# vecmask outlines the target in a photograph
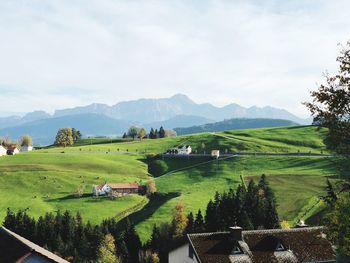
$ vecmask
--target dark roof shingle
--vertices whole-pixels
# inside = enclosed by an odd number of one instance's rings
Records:
[[[335,253],[330,242],[327,240],[322,227],[304,227],[306,228],[261,230],[242,231],[242,241],[233,240],[230,232],[207,233],[199,234],[192,234],[188,235],[189,240],[201,262],[209,263],[254,262],[264,263],[283,262],[335,262]],[[238,241],[243,254],[233,254],[232,251]]]

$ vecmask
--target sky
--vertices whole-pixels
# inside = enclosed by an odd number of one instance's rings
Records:
[[[324,82],[324,72],[336,73],[338,68],[336,58],[341,48],[350,38],[350,21],[349,16],[350,0],[293,0],[289,1],[271,0],[159,0],[124,0],[0,0],[0,113],[11,112],[29,112],[35,110],[44,110],[52,113],[54,110],[96,103],[115,104],[120,101],[147,98],[169,97],[178,93],[186,94],[196,102],[209,102],[217,106],[223,106],[230,103],[237,103],[243,106],[272,106],[286,109],[299,116],[305,117],[309,114],[301,102],[310,100],[309,91],[317,89],[318,85]]]

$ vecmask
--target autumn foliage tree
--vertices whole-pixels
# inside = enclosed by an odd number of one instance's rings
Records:
[[[23,137],[22,135],[19,141],[20,146],[32,146],[33,144],[33,142],[31,136],[27,135],[23,135]]]
[[[184,211],[184,204],[180,202],[178,203],[177,203],[174,210],[174,214],[172,222],[173,232],[173,237],[174,239],[178,238],[182,236],[187,226],[188,220],[186,215]]]
[[[68,146],[73,145],[73,136],[72,129],[70,128],[60,128],[57,133],[55,141],[55,145],[59,146],[64,147]]]
[[[115,241],[112,235],[111,234],[107,234],[102,241],[99,247],[98,252],[97,262],[100,263],[118,263],[121,262],[117,259],[116,254]]]

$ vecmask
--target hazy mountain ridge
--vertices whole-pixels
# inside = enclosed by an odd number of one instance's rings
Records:
[[[35,111],[27,114],[22,117],[15,116],[0,118],[0,136],[8,136],[15,139],[24,134],[29,134],[33,137],[35,144],[41,144],[52,143],[58,128],[63,127],[74,127],[80,129],[83,135],[120,135],[128,130],[130,125],[144,126],[146,129],[163,127],[167,129],[178,127],[191,127],[221,121],[227,119],[236,119],[240,118],[253,119],[261,118],[266,119],[282,119],[301,124],[309,124],[312,122],[307,119],[301,119],[285,110],[271,107],[269,106],[261,108],[255,106],[248,108],[233,103],[220,108],[208,103],[198,104],[194,102],[186,96],[181,94],[177,94],[169,98],[155,99],[142,99],[131,101],[120,102],[112,106],[97,103],[68,109],[58,110],[52,115],[42,111]],[[80,122],[81,118],[89,123],[84,124]],[[72,120],[76,120],[75,124]]]
[[[216,107],[209,103],[197,104],[185,95],[181,94],[177,94],[169,98],[153,99],[142,99],[130,101],[120,102],[112,106],[109,106],[105,104],[92,104],[85,106],[61,110],[57,110],[54,115],[56,117],[68,115],[88,113],[94,113],[103,114],[112,118],[138,122],[141,123],[149,123],[167,120],[178,115],[191,115],[219,121],[232,118],[268,118],[285,119],[304,124],[309,124],[310,120],[300,118],[283,109],[276,108],[269,106],[260,108],[255,106],[246,108],[234,103],[221,107]]]
[[[101,114],[89,113],[91,114],[79,114],[59,117],[55,117],[34,121],[17,126],[5,128],[0,130],[0,135],[6,135],[12,138],[17,138],[24,134],[30,134],[32,137],[35,145],[47,145],[53,143],[57,132],[59,128],[66,127],[76,128],[82,132],[85,137],[90,135],[95,136],[99,135],[112,136],[121,135],[132,123],[122,120],[117,120]]]
[[[5,117],[1,117],[0,120],[0,129],[17,126],[30,122],[43,119],[51,118],[51,115],[47,113],[44,111],[34,111],[24,115],[23,117],[15,115],[13,116]]]

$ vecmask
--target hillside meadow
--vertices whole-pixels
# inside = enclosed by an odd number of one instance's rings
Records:
[[[99,184],[105,182],[146,182],[148,179],[146,155],[162,153],[168,149],[183,144],[190,144],[196,153],[208,152],[212,149],[219,149],[223,152],[257,152],[280,153],[302,152],[307,153],[327,153],[323,140],[327,131],[310,126],[300,127],[239,130],[216,133],[207,133],[152,140],[148,139],[134,141],[118,139],[112,140],[104,138],[80,140],[76,146],[63,148],[49,147],[29,153],[12,156],[0,157],[0,218],[3,218],[8,207],[14,210],[27,209],[30,214],[37,217],[48,211],[54,212],[58,209],[66,209],[81,213],[84,219],[97,223],[108,217],[113,217],[124,211],[139,205],[142,209],[130,215],[130,220],[136,224],[136,228],[144,242],[148,239],[153,225],[169,221],[176,203],[183,202],[187,212],[200,209],[204,210],[208,201],[213,197],[216,191],[226,191],[242,183],[241,176],[247,184],[251,178],[257,180],[264,172],[276,195],[280,218],[293,224],[299,217],[309,211],[313,204],[324,191],[325,182],[327,177],[332,180],[336,173],[332,157],[284,156],[250,156],[213,160],[206,158],[164,158],[169,167],[166,174],[155,179],[159,194],[149,200],[145,197],[136,195],[121,198],[113,201],[106,198],[97,198],[90,195],[93,184]],[[72,194],[80,186],[84,187],[85,196],[76,199]]]

